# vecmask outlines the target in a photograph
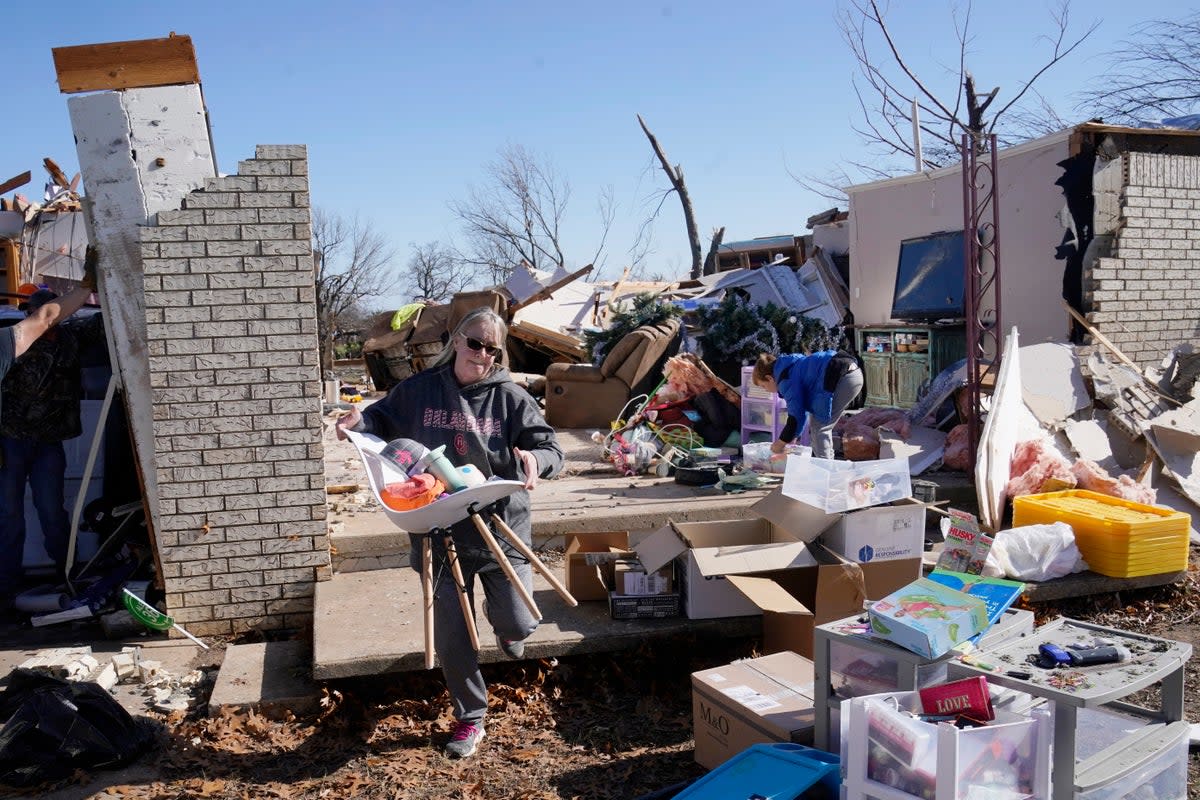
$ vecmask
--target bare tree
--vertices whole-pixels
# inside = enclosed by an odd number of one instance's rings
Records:
[[[1149,22],[1136,28],[1131,39],[1124,41],[1111,55],[1110,69],[1094,90],[1085,94],[1081,107],[1114,123],[1133,123],[1186,115],[1200,111],[1200,12],[1195,11],[1179,20],[1162,20]]]
[[[863,121],[853,129],[880,155],[917,157],[912,135],[914,105],[923,142],[921,155],[923,167],[934,168],[956,162],[962,133],[973,132],[977,143],[993,132],[1005,144],[1027,137],[1004,122],[1006,112],[1015,109],[1039,78],[1078,47],[1099,25],[1093,22],[1079,37],[1070,33],[1069,1],[1063,0],[1053,13],[1054,32],[1041,38],[1049,42],[1049,51],[1040,67],[1020,82],[1009,100],[993,110],[990,106],[1000,98],[999,86],[981,94],[976,88],[975,79],[967,68],[968,52],[972,38],[970,30],[971,3],[952,14],[958,45],[955,90],[940,92],[919,77],[904,56],[876,0],[852,0],[839,12],[838,23],[844,38],[859,64],[860,77],[853,82]],[[875,160],[850,161],[854,169],[871,178],[889,177],[897,171]]]
[[[443,246],[437,240],[420,245],[411,242],[413,253],[402,273],[405,289],[412,299],[433,301],[437,303],[446,302],[456,293],[462,291],[472,284],[473,272],[457,258],[453,250]]]
[[[701,244],[692,201],[688,191],[681,166],[671,164],[658,140],[648,127],[642,116],[637,114],[638,122],[647,138],[660,165],[671,184],[671,189],[661,192],[655,210],[643,225],[638,237],[639,241],[643,240],[644,232],[658,215],[665,200],[672,192],[678,195],[682,208],[692,261],[690,272],[690,278],[695,279],[716,270],[717,262],[716,254],[724,234],[723,227],[714,232],[708,256],[702,260],[701,255]]]
[[[394,251],[381,234],[369,223],[361,221],[357,216],[349,220],[337,214],[314,207],[312,218],[313,253],[315,261],[318,326],[322,371],[331,369],[333,360],[333,346],[341,319],[364,299],[381,295],[396,278],[392,265]]]
[[[466,243],[455,255],[465,265],[484,270],[492,282],[499,283],[506,279],[515,265],[523,261],[536,269],[553,271],[567,266],[562,227],[571,193],[570,185],[558,176],[550,162],[539,158],[520,145],[508,145],[500,151],[497,160],[486,166],[488,181],[481,187],[472,187],[467,200],[451,202],[450,208],[463,224]],[[600,195],[599,210],[601,220],[599,242],[593,254],[581,263],[600,263],[614,211],[610,189]]]

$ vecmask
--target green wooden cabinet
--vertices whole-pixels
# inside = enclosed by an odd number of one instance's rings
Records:
[[[964,326],[930,326],[898,324],[859,327],[855,332],[857,349],[863,360],[865,402],[866,406],[908,408],[916,404],[923,384],[966,355]]]

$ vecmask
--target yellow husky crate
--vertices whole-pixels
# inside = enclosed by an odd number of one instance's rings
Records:
[[[1113,577],[1133,577],[1180,571],[1187,568],[1190,521],[1189,515],[1170,509],[1138,503],[1085,490],[1067,490],[1014,498],[1013,527],[1062,521],[1071,525],[1081,554],[1093,571]]]

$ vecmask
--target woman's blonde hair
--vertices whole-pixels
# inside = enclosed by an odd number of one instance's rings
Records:
[[[439,366],[453,361],[455,354],[453,341],[457,336],[464,335],[464,331],[481,321],[486,322],[498,332],[500,341],[496,343],[503,351],[501,357],[496,359],[495,365],[499,365],[507,361],[507,352],[505,346],[508,328],[504,320],[491,307],[479,307],[467,313],[455,327],[445,345],[433,362],[430,366]]]
[[[774,366],[777,359],[776,355],[768,353],[763,353],[757,359],[752,372],[752,380],[759,383],[766,381],[768,379],[773,379]]]

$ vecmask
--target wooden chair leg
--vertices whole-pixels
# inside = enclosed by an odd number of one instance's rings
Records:
[[[543,617],[534,599],[525,587],[485,522],[478,513],[471,513],[471,519],[481,536],[512,585],[535,618],[540,621]]]
[[[572,607],[577,606],[578,602],[552,572],[528,545],[497,515],[493,514],[492,519],[501,532],[505,535],[512,544],[551,585],[565,601]]]
[[[468,633],[472,646],[478,653],[480,647],[477,628],[471,602],[465,586],[465,582],[452,536],[447,532],[444,539],[448,562],[458,590],[460,603]]]
[[[432,669],[434,665],[434,623],[433,600],[433,562],[431,537],[427,534],[423,539],[422,579],[424,623],[425,669]]]

